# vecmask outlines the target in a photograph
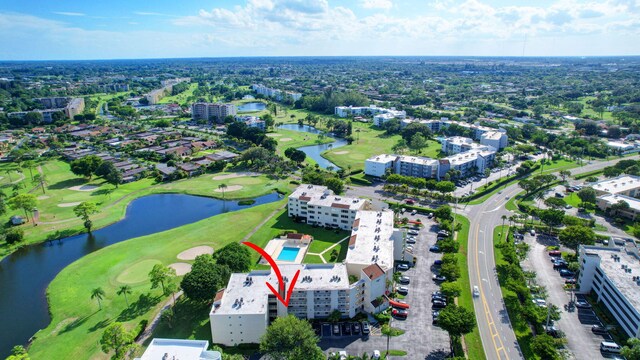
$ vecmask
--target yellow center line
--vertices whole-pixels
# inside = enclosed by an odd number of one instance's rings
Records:
[[[475,234],[475,243],[476,249],[475,253],[477,281],[482,302],[483,302],[483,309],[485,313],[486,320],[489,327],[492,340],[496,354],[500,360],[502,357],[500,355],[501,350],[504,354],[504,357],[508,360],[509,357],[505,350],[504,345],[501,338],[494,321],[488,304],[484,295],[482,280],[480,275],[480,271],[478,257],[479,252],[478,250],[479,228],[479,224],[477,224]],[[495,339],[497,336],[500,347]]]

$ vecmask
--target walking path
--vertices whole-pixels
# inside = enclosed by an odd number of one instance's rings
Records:
[[[246,235],[240,242],[244,242],[251,238],[265,223],[270,220],[279,212],[284,208],[285,208],[287,204],[285,203],[280,207],[275,210],[259,224],[255,227],[253,228],[251,232]]]
[[[322,261],[326,264],[327,262],[324,258],[324,256],[323,255],[328,251],[332,249],[349,238],[349,236],[347,236],[329,247],[320,253],[315,253],[309,252],[306,254],[319,256]]]
[[[152,336],[153,332],[159,323],[160,323],[162,312],[167,309],[174,305],[174,299],[179,299],[182,295],[184,291],[179,291],[174,296],[170,297],[168,301],[165,304],[155,316],[151,322],[147,327],[143,333],[136,342],[137,344],[142,345],[146,340]]]

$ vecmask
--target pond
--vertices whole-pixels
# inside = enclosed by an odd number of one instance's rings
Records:
[[[308,125],[288,124],[280,125],[278,128],[282,129],[309,133],[314,135],[323,134],[328,137],[335,140],[334,142],[330,143],[306,146],[297,149],[305,152],[306,155],[318,163],[321,168],[326,169],[330,166],[335,170],[341,169],[338,166],[321,156],[321,153],[327,150],[344,146],[348,144],[348,143],[345,139],[335,138],[326,134],[322,131]]]
[[[251,103],[246,103],[238,106],[237,109],[238,112],[252,112],[261,111],[265,109],[266,109],[266,104],[261,102],[249,102]]]
[[[166,194],[150,195],[133,200],[127,208],[125,218],[118,222],[93,232],[93,238],[89,239],[87,233],[49,242],[25,247],[8,256],[0,262],[0,340],[0,359],[7,357],[13,345],[26,344],[30,337],[50,323],[50,319],[45,291],[48,285],[62,269],[83,256],[112,244],[126,240],[167,230],[223,213],[235,211],[276,201],[281,197],[276,192],[253,199],[255,203],[251,205],[239,205],[237,201],[224,201],[216,199],[196,196],[176,194]]]

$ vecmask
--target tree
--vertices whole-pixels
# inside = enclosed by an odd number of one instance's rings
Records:
[[[125,300],[127,307],[129,307],[127,295],[130,295],[132,292],[131,286],[129,285],[121,285],[117,292],[117,295],[124,295]]]
[[[101,300],[104,298],[105,294],[104,290],[100,287],[93,289],[91,293],[91,299],[96,299],[99,305],[99,309],[101,310]]]
[[[451,340],[450,344],[453,351],[453,345],[459,337],[472,331],[476,325],[476,321],[473,312],[463,307],[458,306],[454,304],[450,304],[440,312],[438,319],[439,326],[449,333]]]
[[[268,114],[264,114],[263,116],[262,114],[262,119],[265,123],[266,128],[268,129],[274,126],[275,122],[275,121],[272,115]]]
[[[565,182],[567,177],[571,176],[571,172],[568,170],[561,170],[559,173],[562,179],[562,182]]]
[[[448,281],[444,282],[440,285],[440,291],[446,296],[451,299],[460,296],[461,292],[461,288],[459,283],[455,282]]]
[[[161,264],[156,264],[152,269],[148,275],[151,282],[151,289],[155,289],[160,285],[162,289],[163,294],[167,294],[166,289],[168,284],[176,275],[175,269],[165,266]]]
[[[45,174],[36,174],[33,178],[33,182],[37,184],[40,186],[44,194],[46,193],[45,190],[47,179]]]
[[[83,202],[75,206],[73,210],[77,217],[81,218],[84,222],[84,226],[90,234],[92,227],[92,221],[90,220],[90,216],[98,212],[96,203],[91,202]]]
[[[577,196],[581,199],[582,202],[595,204],[596,202],[596,190],[591,187],[587,187],[583,188],[577,192]]]
[[[321,360],[325,358],[324,354],[318,346],[319,339],[312,328],[308,321],[299,319],[292,315],[277,318],[267,329],[266,333],[262,336],[260,344],[260,352],[264,354],[269,358],[275,360],[296,360],[300,359],[317,360]]]
[[[636,338],[637,337],[632,337],[627,341],[627,345],[622,348],[621,355],[625,357],[628,360],[640,360],[640,339]]]
[[[584,226],[578,225],[569,226],[560,231],[559,236],[559,241],[566,246],[573,249],[577,249],[578,245],[582,244],[591,245],[595,243],[595,234],[592,229]]]
[[[22,163],[22,167],[29,170],[31,179],[33,181],[34,178],[32,170],[34,169],[36,165],[34,161],[32,160],[27,160]]]
[[[284,153],[286,157],[299,164],[303,162],[306,158],[306,153],[300,150],[293,148],[287,148]]]
[[[228,266],[217,264],[211,255],[206,254],[196,257],[194,262],[191,271],[184,276],[180,284],[185,294],[190,300],[199,302],[208,301],[212,301],[215,294],[220,288],[225,286],[231,276],[231,272]]]
[[[623,200],[621,200],[616,203],[612,204],[607,210],[611,215],[612,216],[617,216],[619,212],[629,210],[630,206],[629,203]]]
[[[435,188],[438,191],[444,194],[445,193],[449,193],[455,191],[456,187],[454,183],[450,181],[440,181],[436,183]]]
[[[336,194],[341,194],[344,190],[344,182],[337,178],[334,177],[326,179],[324,185],[326,186]]]
[[[99,176],[109,183],[116,186],[116,189],[122,181],[122,173],[117,169],[113,163],[109,161],[104,161],[96,170],[94,175]]]
[[[327,320],[328,321],[332,323],[336,323],[341,320],[342,316],[342,312],[339,311],[341,310],[335,309],[328,315]]]
[[[79,159],[72,161],[70,165],[71,166],[71,170],[75,175],[84,177],[90,180],[95,172],[102,163],[104,161],[96,155],[88,155]]]
[[[556,360],[560,359],[556,346],[556,342],[554,338],[549,335],[545,334],[541,334],[534,337],[531,343],[531,350],[542,359]]]
[[[35,195],[27,193],[22,193],[24,194],[19,194],[9,199],[7,203],[10,208],[16,210],[23,209],[28,222],[29,220],[29,214],[37,205],[37,199]]]
[[[19,345],[17,345],[12,348],[10,356],[5,359],[8,360],[30,360],[30,358],[26,350],[23,346]]]
[[[560,198],[552,197],[550,197],[546,199],[545,198],[544,203],[549,207],[555,209],[561,209],[565,207],[567,203],[564,199]]]
[[[233,242],[216,251],[213,257],[217,265],[224,265],[228,266],[232,273],[237,273],[246,272],[250,270],[252,264],[251,259],[251,253],[247,247],[237,242]]]
[[[118,322],[114,322],[106,328],[100,340],[101,348],[104,353],[108,353],[113,349],[115,353],[112,359],[123,359],[127,352],[133,344],[134,340],[133,334],[125,329],[122,323]]]
[[[453,213],[451,207],[447,205],[444,205],[439,207],[434,211],[434,215],[439,221],[446,220],[453,220]]]
[[[410,141],[409,143],[409,147],[419,153],[427,146],[427,140],[422,134],[418,133],[417,133],[412,136]]]
[[[228,186],[225,184],[223,183],[218,185],[218,189],[222,192],[223,197],[223,201],[225,198],[225,190],[226,190]]]

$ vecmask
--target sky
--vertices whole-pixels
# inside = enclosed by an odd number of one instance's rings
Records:
[[[0,60],[51,60],[269,56],[581,56],[640,55],[640,0],[611,0],[589,1],[567,0],[321,0],[89,0],[1,0],[0,5]]]

